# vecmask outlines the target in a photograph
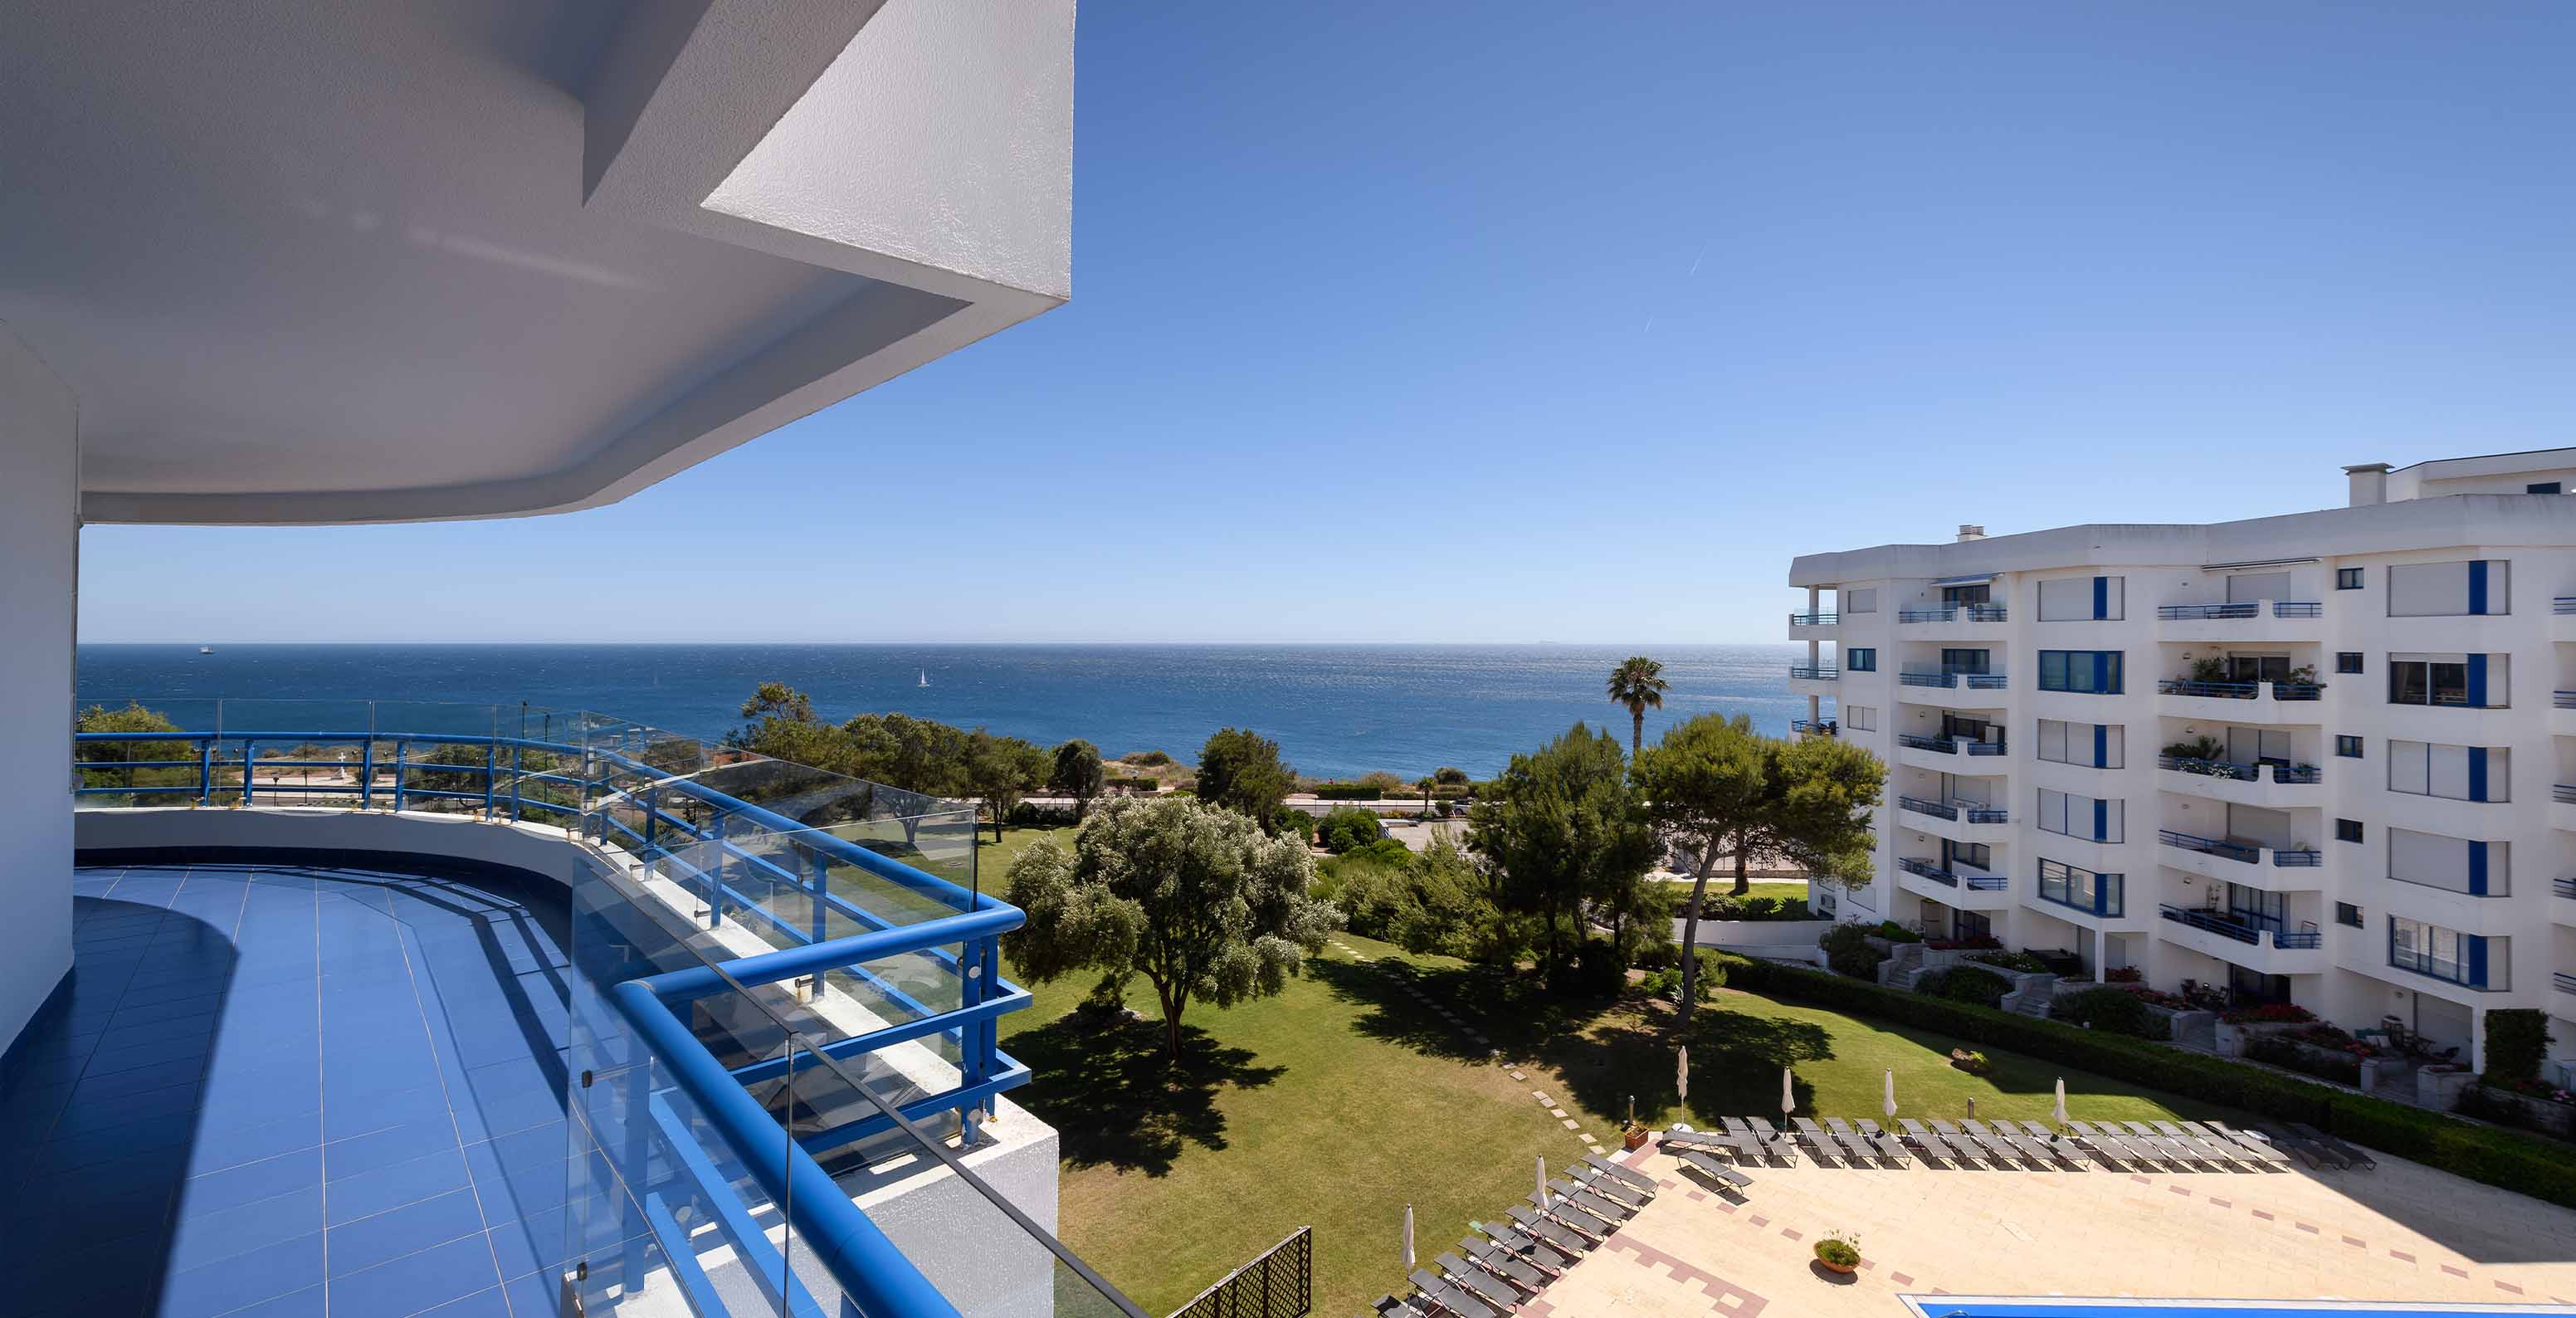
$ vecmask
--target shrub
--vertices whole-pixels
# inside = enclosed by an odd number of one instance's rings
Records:
[[[1104,778],[1103,785],[1105,789],[1144,793],[1155,793],[1160,787],[1160,781],[1151,777],[1125,776],[1110,776]]]
[[[1078,823],[1076,807],[1038,806],[1023,802],[1012,809],[1007,816],[1007,824],[1018,827],[1064,827]]]
[[[1803,899],[1789,898],[1720,896],[1710,900],[1702,914],[1702,919],[1732,921],[1803,921],[1817,918]]]
[[[2445,1115],[2335,1090],[2256,1067],[2097,1030],[1982,1008],[1777,963],[1730,957],[1725,960],[1732,987],[1809,1005],[1871,1016],[2057,1062],[2068,1067],[2272,1119],[2311,1123],[2347,1140],[2562,1206],[2576,1207],[2576,1147],[2458,1121]]]
[[[2341,1084],[2354,1085],[2359,1081],[2359,1060],[2347,1054],[2329,1053],[2276,1036],[2254,1034],[2243,1041],[2243,1054],[2249,1058]]]
[[[1727,966],[1725,957],[1714,949],[1697,948],[1698,972],[1697,991],[1700,1003],[1705,1004],[1711,991],[1727,983]],[[1667,946],[1664,950],[1668,955],[1660,959],[1666,963],[1643,978],[1642,986],[1650,995],[1677,1002],[1682,976],[1677,960],[1668,954],[1676,950]]]
[[[1444,766],[1435,770],[1431,777],[1437,785],[1464,788],[1471,782],[1470,777],[1464,770],[1449,766]]]
[[[1862,1255],[1856,1246],[1842,1239],[1827,1238],[1817,1241],[1813,1248],[1814,1255],[1819,1260],[1834,1267],[1847,1269],[1857,1267]]]
[[[1274,812],[1272,833],[1277,836],[1295,835],[1310,845],[1314,842],[1318,828],[1318,819],[1307,812],[1290,806],[1283,805]]]
[[[2501,1083],[2536,1080],[2548,1046],[2552,1039],[2547,1027],[2548,1015],[2536,1009],[2490,1009],[2486,1015],[2486,1079]]]
[[[1608,998],[1617,995],[1626,985],[1626,965],[1615,946],[1607,939],[1586,939],[1576,951],[1571,968],[1554,986],[1562,996],[1590,999]],[[1699,949],[1703,957],[1713,955],[1713,949]]]
[[[1175,758],[1160,749],[1127,754],[1121,758],[1125,763],[1148,767],[1166,767],[1176,764]]]
[[[2142,1039],[2170,1038],[2170,1025],[2137,995],[2116,987],[2106,985],[2057,996],[2051,1005],[2051,1017]]]
[[[1992,1063],[1983,1052],[1954,1049],[1951,1055],[1951,1063],[1954,1068],[1973,1075],[1986,1075],[1992,1070]]]
[[[2026,952],[2006,951],[1981,953],[1971,956],[1969,960],[2019,973],[2046,973],[2052,968],[2038,956]]]
[[[1380,786],[1354,783],[1328,782],[1317,785],[1313,790],[1314,796],[1324,800],[1363,800],[1374,801],[1384,799],[1384,789]]]
[[[2293,1003],[2268,1003],[2249,1008],[2234,1010],[2223,1013],[2222,1019],[2229,1024],[2303,1024],[2313,1022],[2316,1018],[2312,1012]]]
[[[2139,967],[2124,966],[2108,969],[2104,975],[2105,982],[2115,984],[2135,984],[2143,982],[2143,972]]]
[[[1324,817],[1316,829],[1317,840],[1325,849],[1338,855],[1380,840],[1383,828],[1374,812],[1352,808],[1334,809]]]
[[[1829,967],[1836,973],[1854,978],[1875,981],[1878,964],[1887,959],[1887,954],[1870,945],[1871,930],[1863,925],[1845,923],[1826,931],[1819,939],[1819,946],[1825,950]]]
[[[1931,992],[1947,999],[1990,1007],[1995,1007],[2012,988],[2009,980],[1985,970],[1961,965],[1939,973],[1936,983],[1918,983],[1918,990]]]
[[[1883,922],[1873,931],[1874,935],[1892,942],[1903,943],[1923,942],[1923,935],[1907,929],[1891,920]]]

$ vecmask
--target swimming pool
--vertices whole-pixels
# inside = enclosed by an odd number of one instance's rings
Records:
[[[2517,1305],[2414,1303],[2399,1301],[2292,1301],[2026,1297],[2014,1298],[1935,1295],[1903,1297],[1910,1313],[1918,1318],[2219,1318],[2348,1318],[2352,1315],[2451,1315],[2472,1318],[2535,1318],[2540,1315],[2576,1315],[2576,1307],[2556,1305]]]

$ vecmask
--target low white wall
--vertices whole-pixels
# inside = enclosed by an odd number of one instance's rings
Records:
[[[1697,927],[1696,943],[1704,947],[1777,949],[1787,947],[1816,948],[1819,939],[1838,922],[1828,919],[1797,921],[1701,921]],[[1673,938],[1677,942],[1684,937],[1684,921],[1677,919],[1673,921]]]
[[[79,449],[76,400],[70,390],[4,325],[0,325],[0,838],[0,907],[9,913],[0,923],[0,1050],[15,1042],[28,1021],[72,968],[72,829],[69,791],[77,574]]]

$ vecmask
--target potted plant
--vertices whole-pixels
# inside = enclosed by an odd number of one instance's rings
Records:
[[[1649,1137],[1649,1129],[1631,1118],[1624,1128],[1624,1148],[1633,1151],[1645,1145]]]
[[[1957,1069],[1973,1075],[1984,1075],[1991,1069],[1991,1061],[1981,1052],[1954,1048],[1951,1053],[1951,1063]]]
[[[1848,1275],[1856,1272],[1862,1257],[1858,1240],[1852,1233],[1836,1231],[1818,1240],[1813,1247],[1814,1256],[1819,1265],[1831,1272]]]

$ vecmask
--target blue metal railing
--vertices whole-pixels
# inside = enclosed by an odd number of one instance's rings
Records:
[[[2281,849],[2272,852],[2272,862],[2275,867],[2292,868],[2309,868],[2321,866],[2322,853],[2315,849]]]
[[[2260,943],[2262,931],[2258,928],[2204,911],[2167,904],[2160,904],[2160,914],[2163,919],[2221,935],[2234,940],[2251,945]]]
[[[2553,881],[2553,887],[2557,896],[2570,899],[2576,899],[2576,876],[2558,878]]]
[[[2257,848],[2234,842],[2210,839],[2171,830],[2159,830],[2159,839],[2162,844],[2185,850],[2215,855],[2249,864],[2257,863],[2259,855]]]
[[[1959,811],[1949,804],[1900,795],[1896,800],[1900,809],[1954,822],[1959,818]]]
[[[1951,738],[1927,736],[1916,734],[1898,734],[1897,741],[1903,747],[1944,754],[1956,754],[1956,748]]]
[[[2218,761],[2178,756],[2166,755],[2159,757],[2159,767],[2164,770],[2180,772],[2197,776],[2223,778],[2249,782],[2256,781],[2261,777],[2259,764]]]
[[[2314,701],[2320,699],[2325,686],[2316,683],[2280,681],[2270,682],[2272,700],[2278,701]]]
[[[1801,733],[1829,736],[1837,735],[1838,723],[1834,720],[1809,720],[1802,719],[1791,721],[1792,730]]]
[[[1971,756],[2001,756],[2007,752],[2007,743],[2000,741],[1971,741],[1965,743],[1965,753]]]
[[[2008,620],[2007,606],[1992,604],[1946,606],[1935,608],[1900,610],[1896,618],[1899,623],[1943,622],[1963,620],[1974,622],[2000,622]]]
[[[1962,673],[1963,684],[1970,690],[2001,690],[2007,688],[2007,675],[1999,673]]]
[[[2560,803],[2576,803],[2576,785],[2566,784],[2553,784],[2553,801]]]
[[[1809,613],[1791,612],[1788,616],[1789,626],[1800,626],[1835,625],[1839,620],[1838,612],[1819,612]]]
[[[1960,675],[1954,672],[1930,672],[1918,670],[1907,670],[1898,674],[1900,685],[1923,687],[1956,688]]]
[[[1978,807],[1961,807],[1962,818],[1968,823],[1977,824],[1999,824],[2009,822],[2007,810],[2000,808]]]
[[[2322,614],[2322,602],[2296,602],[2276,601],[2273,605],[2273,613],[2276,618],[2319,618]]]
[[[2159,694],[2164,694],[2233,699],[2254,699],[2259,695],[2259,682],[2203,681],[2183,679],[2166,679],[2159,681],[2157,688]]]
[[[2564,709],[2576,709],[2576,691],[2553,691],[2553,707]]]
[[[2576,597],[2554,597],[2553,602],[2553,612],[2560,615],[2576,614]]]
[[[2259,606],[2252,602],[2160,606],[2157,611],[2157,619],[2166,621],[2244,619],[2256,616]]]
[[[999,936],[1025,920],[1018,908],[604,745],[502,735],[265,730],[78,733],[79,745],[185,744],[196,752],[187,759],[74,760],[76,794],[217,804],[331,793],[353,796],[359,808],[464,802],[487,821],[558,815],[586,841],[615,848],[706,902],[709,929],[728,918],[791,944],[781,951],[693,966],[607,987],[607,997],[650,1049],[662,1072],[773,1201],[858,1313],[949,1318],[958,1313],[813,1160],[812,1151],[833,1150],[944,1112],[972,1113],[1029,1079],[1029,1070],[998,1049],[998,1016],[1029,1006],[1028,992],[999,978]],[[955,1086],[890,1105],[875,1099],[878,1114],[781,1140],[780,1124],[745,1087],[788,1077],[797,1054],[725,1068],[685,1023],[694,1000],[831,972],[849,975],[906,1017],[894,1025],[807,1048],[805,1068],[820,1068],[934,1035],[957,1058]],[[763,1311],[821,1314],[760,1228],[716,1223],[768,1297]],[[726,1312],[666,1204],[643,1205],[681,1294],[701,1315]],[[705,1204],[739,1207],[740,1198],[658,1094],[649,1097],[675,1167],[699,1176]],[[832,890],[830,865],[852,867],[949,913],[901,924]],[[870,970],[867,963],[908,955],[926,959],[956,983],[959,1006],[941,1011]],[[978,1177],[955,1169],[1065,1264],[1128,1313],[1140,1312]],[[260,759],[260,745],[297,749],[357,745],[355,760]],[[780,917],[749,889],[794,893],[810,924]],[[278,770],[352,771],[351,782],[278,782]],[[413,746],[470,748],[460,761],[413,759]],[[181,771],[162,783],[134,783],[134,770]],[[867,932],[827,938],[827,916]],[[783,837],[792,841],[784,854],[745,844]],[[415,785],[422,773],[467,787]]]
[[[1896,863],[1901,871],[1950,886],[1958,886],[1959,876],[1930,862],[1912,858],[1899,858]]]
[[[2300,931],[2273,931],[2272,938],[2274,945],[2279,948],[2294,950],[2310,950],[2322,947],[2322,933],[2311,923],[2305,923]]]
[[[2003,891],[2009,888],[2009,879],[2005,876],[1970,874],[1960,876],[1963,886],[1971,890],[1984,891]]]
[[[2321,781],[2321,767],[2310,765],[2289,766],[2273,765],[2272,770],[2272,781],[2278,784],[2301,785],[2314,785]]]
[[[2564,972],[2553,972],[2552,978],[2553,986],[2560,992],[2576,994],[2576,973]]]
[[[1813,665],[1792,665],[1788,671],[1791,679],[1838,680],[1838,670],[1835,666]]]

